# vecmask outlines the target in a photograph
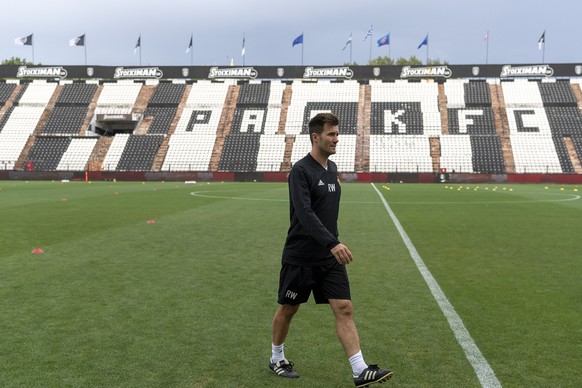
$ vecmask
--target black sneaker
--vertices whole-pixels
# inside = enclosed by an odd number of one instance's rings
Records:
[[[293,368],[293,363],[286,359],[275,362],[270,362],[269,369],[273,372],[282,377],[291,378],[298,378],[299,376]]]
[[[391,370],[380,369],[377,365],[373,364],[368,366],[358,377],[354,377],[354,382],[356,387],[367,387],[373,383],[382,383],[390,378],[394,375],[394,372]]]

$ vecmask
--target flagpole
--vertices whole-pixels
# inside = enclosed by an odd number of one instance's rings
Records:
[[[546,30],[544,28],[544,38],[542,52],[542,64],[546,63],[545,62],[545,55],[546,39],[545,34]]]
[[[140,41],[139,52],[140,53],[139,56],[139,64],[141,67],[142,63],[142,51],[141,36],[141,32],[140,34],[140,38],[139,36]]]
[[[243,32],[243,51],[244,49],[242,57],[243,61],[243,68],[245,65],[245,57],[246,53],[245,42],[245,35]]]
[[[373,25],[371,25],[370,31],[371,29],[370,42],[369,59],[369,64],[371,61],[372,53],[372,49],[373,33]]]
[[[426,39],[426,64],[428,67],[429,61],[429,35],[427,32]]]
[[[85,62],[85,66],[87,66],[87,43],[86,34],[84,34],[84,54]]]
[[[426,48],[426,65],[430,64],[429,63],[429,45],[427,41]]]
[[[487,30],[485,35],[486,47],[486,64],[488,64],[488,55],[489,39],[489,30]]]
[[[349,63],[352,64],[352,41],[350,40],[350,59]],[[350,39],[351,39],[352,35],[351,33],[350,35]]]
[[[34,66],[34,34],[32,34],[32,46],[31,44],[32,48],[32,63]]]
[[[303,31],[301,35],[303,36],[303,37],[301,45],[302,49],[301,60],[301,66],[303,66],[304,62],[304,55],[303,57],[304,53],[304,35]]]

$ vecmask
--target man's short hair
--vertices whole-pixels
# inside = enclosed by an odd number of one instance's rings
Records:
[[[323,131],[325,123],[327,123],[333,126],[339,126],[339,120],[337,116],[332,113],[319,113],[313,117],[309,122],[308,126],[309,130],[309,134],[311,143],[313,143],[312,134],[314,133],[321,134]]]

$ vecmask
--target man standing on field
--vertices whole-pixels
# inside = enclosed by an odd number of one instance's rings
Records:
[[[376,365],[366,365],[360,347],[359,337],[352,315],[352,304],[348,278],[345,266],[353,260],[352,254],[348,248],[338,240],[338,231],[337,224],[341,191],[336,165],[328,156],[335,154],[339,131],[339,119],[331,113],[319,113],[309,121],[309,132],[312,148],[308,155],[294,164],[289,176],[290,216],[290,226],[283,251],[278,294],[279,307],[274,316],[272,324],[272,354],[269,366],[270,370],[282,377],[295,378],[299,377],[291,362],[285,358],[284,343],[293,317],[299,309],[300,304],[307,302],[312,291],[317,304],[329,304],[335,316],[336,332],[350,363],[356,387],[365,387],[372,383],[385,381],[393,375],[393,371],[380,368]]]

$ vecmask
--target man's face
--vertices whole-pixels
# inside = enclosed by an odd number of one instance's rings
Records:
[[[322,155],[330,156],[336,153],[336,147],[338,140],[339,131],[339,127],[332,125],[328,123],[325,123],[322,133],[314,135],[314,144],[319,150]]]

